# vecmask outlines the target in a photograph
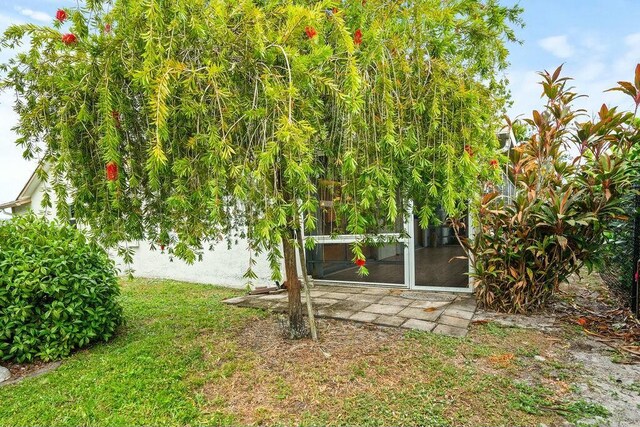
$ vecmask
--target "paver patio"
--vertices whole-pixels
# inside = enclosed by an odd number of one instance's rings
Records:
[[[463,337],[467,335],[469,325],[476,310],[476,302],[473,295],[442,292],[411,291],[403,289],[355,286],[316,285],[311,291],[316,317],[347,320],[386,326],[422,330],[455,337]],[[261,308],[276,312],[287,312],[287,296],[286,292],[265,295],[247,295],[229,299],[223,302],[241,307]]]

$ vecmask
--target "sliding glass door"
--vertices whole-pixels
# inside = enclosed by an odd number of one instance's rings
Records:
[[[316,281],[350,284],[362,284],[399,287],[418,290],[471,291],[471,282],[469,278],[469,262],[453,230],[447,222],[444,212],[440,212],[442,224],[424,229],[420,227],[417,219],[412,214],[403,222],[398,222],[393,230],[376,236],[376,241],[372,242],[374,236],[343,234],[330,201],[322,202],[318,218],[318,229],[315,235],[311,236],[315,242],[315,249],[307,251],[307,267],[309,272]],[[353,245],[360,242],[365,259],[365,265],[368,275],[360,275],[360,268],[354,263]],[[467,234],[467,226],[463,234]]]

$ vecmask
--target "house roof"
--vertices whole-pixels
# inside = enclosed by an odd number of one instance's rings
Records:
[[[0,210],[22,206],[30,203],[31,201],[31,197],[28,197],[24,198],[20,198],[13,201],[8,202],[0,204]]]
[[[496,135],[498,138],[501,146],[501,150],[506,151],[510,150],[512,148],[517,145],[517,142],[514,134],[511,128],[507,126],[503,126]]]
[[[32,194],[37,188],[41,182],[41,180],[37,173],[40,168],[44,167],[41,163],[33,172],[27,182],[24,186],[15,200],[8,202],[0,203],[0,210],[22,206],[30,203]]]

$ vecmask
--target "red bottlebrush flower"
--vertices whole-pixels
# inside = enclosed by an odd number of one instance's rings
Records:
[[[366,260],[362,258],[357,258],[359,259],[356,259],[355,263],[358,267],[362,267],[366,264]]]
[[[114,161],[107,163],[106,168],[106,176],[108,181],[116,181],[118,177],[118,166]]]
[[[112,117],[114,120],[117,128],[121,128],[121,117],[119,111],[115,110],[114,109],[111,113]]]
[[[356,45],[360,45],[362,42],[363,35],[361,29],[357,29],[354,34],[354,42]]]
[[[305,32],[306,34],[309,39],[313,39],[317,34],[317,32],[314,27],[308,26],[305,28]]]
[[[464,148],[465,152],[467,152],[470,157],[472,157],[474,153],[472,147],[469,145],[465,145]]]
[[[69,45],[73,44],[77,42],[77,38],[74,34],[70,33],[66,34],[65,33],[62,37],[62,42],[67,45]]]
[[[58,9],[56,13],[56,18],[59,22],[63,23],[67,18],[67,14],[66,11],[62,9]]]
[[[110,33],[112,28],[111,25],[112,24],[107,23],[104,28],[105,33]]]
[[[499,164],[498,160],[494,159],[493,158],[490,162],[490,166],[494,168],[497,168]]]

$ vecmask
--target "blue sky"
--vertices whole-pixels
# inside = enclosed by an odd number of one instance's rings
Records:
[[[578,105],[590,111],[598,110],[602,103],[615,104],[631,109],[631,102],[616,92],[603,94],[603,91],[616,85],[619,80],[632,80],[635,65],[640,62],[640,0],[523,0],[518,3],[525,8],[524,16],[525,28],[518,30],[519,38],[523,41],[523,45],[512,45],[510,51],[510,67],[507,74],[510,81],[514,104],[509,114],[513,116],[539,108],[541,91],[536,83],[540,78],[535,71],[546,70],[552,71],[558,66],[564,63],[563,74],[574,78],[573,84],[578,92],[587,94],[590,98],[580,100]],[[505,0],[502,4],[516,4],[516,0]]]
[[[503,0],[503,4],[511,5],[518,3],[526,9],[523,16],[526,26],[517,30],[518,37],[523,41],[522,45],[511,45],[510,66],[506,74],[509,80],[514,103],[508,114],[513,117],[540,107],[540,87],[535,83],[539,81],[536,71],[547,69],[551,71],[564,62],[564,73],[575,78],[574,85],[577,91],[590,96],[579,101],[579,106],[591,112],[598,110],[602,102],[631,109],[631,102],[617,93],[601,93],[619,80],[632,80],[634,66],[640,61],[640,0]],[[0,95],[0,202],[9,201],[16,197],[36,165],[24,161],[19,150],[13,143],[15,136],[10,130],[17,120],[11,108],[11,94],[5,93]],[[76,5],[76,0],[0,0],[0,32],[12,23],[28,22],[50,23],[58,7]],[[0,52],[0,62],[6,61],[9,52]]]

